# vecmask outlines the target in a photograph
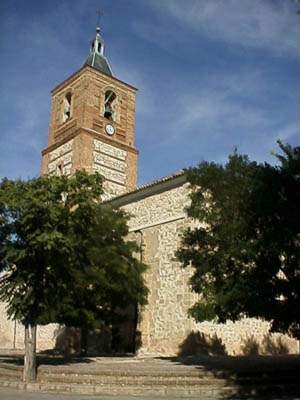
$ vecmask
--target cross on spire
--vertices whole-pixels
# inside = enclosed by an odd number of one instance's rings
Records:
[[[97,25],[98,27],[100,23],[100,19],[103,14],[104,14],[102,10],[100,9],[99,8],[96,12],[96,14],[98,14]]]

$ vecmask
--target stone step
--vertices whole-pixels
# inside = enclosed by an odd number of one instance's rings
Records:
[[[18,379],[22,379],[23,373],[23,366],[19,366],[7,364],[1,364],[0,367],[0,375],[1,379],[6,379],[11,380]]]
[[[92,369],[76,368],[61,366],[50,366],[42,365],[38,367],[39,375],[59,374],[72,375],[77,374],[75,375],[86,374],[96,376],[122,376],[131,377],[129,376],[138,377],[167,377],[176,379],[187,378],[204,378],[227,379],[231,379],[233,380],[245,378],[262,379],[268,378],[281,379],[288,377],[293,377],[298,378],[299,374],[298,369],[271,370],[241,371],[237,371],[235,372],[223,370],[213,371],[198,368],[190,370],[184,369],[176,370],[176,371],[164,368],[150,369],[141,368],[137,369],[115,368],[106,368],[102,366]]]
[[[212,398],[216,399],[233,397],[237,398],[258,396],[268,398],[271,394],[277,397],[285,395],[300,395],[300,386],[298,379],[298,370],[264,371],[243,371],[236,373],[225,371],[212,372],[201,369],[197,370],[159,370],[138,369],[134,370],[118,369],[107,369],[102,365],[95,369],[86,370],[79,368],[60,366],[47,366],[43,365],[38,367],[37,383],[26,384],[22,382],[22,375],[23,367],[9,364],[0,364],[0,387],[16,387],[36,391],[91,394],[100,393],[104,395],[145,396],[170,396],[176,398],[188,397],[193,398]]]
[[[246,385],[281,384],[298,383],[299,378],[297,374],[292,375],[272,376],[273,375],[259,377],[255,376],[249,376],[230,378],[226,379],[212,376],[194,376],[190,375],[184,376],[176,376],[176,377],[164,374],[159,375],[139,374],[116,374],[94,373],[75,373],[56,372],[41,370],[39,368],[38,375],[39,382],[66,382],[82,384],[106,384],[113,383],[128,384],[145,383],[153,385],[174,385],[178,386],[183,385],[213,385],[222,386],[233,384]]]
[[[225,371],[214,373],[210,371],[165,371],[147,371],[95,370],[85,374],[78,371],[62,367],[51,367],[41,366],[39,370],[38,381],[43,384],[80,386],[86,393],[98,392],[104,395],[119,394],[131,396],[170,396],[176,398],[184,397],[197,398],[220,398],[256,396],[268,398],[272,394],[277,397],[285,395],[298,395],[300,391],[300,386],[298,379],[298,371],[250,371],[248,374],[244,371],[239,374],[235,374]]]
[[[0,387],[11,388],[36,392],[78,394],[110,396],[131,396],[147,398],[148,397],[169,397],[176,399],[188,398],[195,399],[203,398],[204,399],[230,399],[255,398],[259,399],[282,398],[286,399],[289,396],[294,396],[291,398],[298,398],[300,391],[300,385],[267,385],[258,387],[250,386],[241,387],[237,386],[221,387],[212,386],[192,387],[162,387],[155,387],[144,385],[129,386],[123,385],[99,385],[95,386],[91,385],[82,385],[62,384],[54,383],[50,384],[36,383],[12,382],[2,381],[0,378]]]
[[[197,379],[187,378],[178,380],[174,379],[169,379],[165,377],[158,378],[150,377],[123,377],[103,376],[95,378],[94,376],[88,375],[73,375],[69,376],[63,375],[60,376],[56,375],[50,375],[42,376],[38,375],[38,382],[45,383],[70,383],[74,384],[97,385],[138,385],[136,384],[151,386],[177,386],[175,387],[184,386],[225,386],[229,384],[226,380],[216,379]]]
[[[151,371],[153,370],[142,371],[110,370],[100,369],[85,371],[68,367],[39,366],[38,371],[38,381],[43,383],[50,382],[64,382],[90,384],[98,384],[120,383],[133,384],[137,382],[142,382],[154,385],[166,384],[167,385],[214,385],[219,386],[224,385],[237,384],[242,385],[249,384],[253,385],[298,383],[299,375],[297,370],[271,371],[254,371],[235,373],[224,371],[213,372],[204,370],[196,371]],[[0,364],[0,376],[10,378],[22,378],[23,367],[9,364]]]

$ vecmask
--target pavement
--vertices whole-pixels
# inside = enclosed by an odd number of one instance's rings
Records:
[[[265,370],[275,370],[279,371],[292,370],[300,370],[300,354],[280,354],[261,356],[216,356],[200,355],[181,357],[168,357],[157,355],[147,355],[135,356],[131,354],[125,355],[80,357],[75,355],[68,357],[49,351],[37,353],[37,361],[38,367],[47,366],[63,367],[88,372],[103,370],[108,371],[120,371],[145,372],[153,370],[158,372],[169,371],[179,372],[196,371],[202,370],[214,372],[221,371],[233,372]],[[9,363],[13,365],[23,365],[24,352],[21,350],[14,350],[0,349],[0,363]]]

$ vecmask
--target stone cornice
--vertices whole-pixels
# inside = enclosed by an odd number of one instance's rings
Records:
[[[155,181],[138,188],[114,198],[105,202],[104,203],[114,208],[117,208],[134,202],[139,201],[148,197],[159,194],[164,192],[181,186],[187,182],[186,176],[185,172],[181,170],[177,173]]]
[[[132,153],[139,154],[139,151],[135,148],[127,145],[121,142],[114,139],[110,139],[110,138],[100,134],[97,132],[87,128],[81,128],[83,127],[79,128],[74,132],[69,134],[63,139],[58,142],[57,142],[42,150],[42,154],[43,156],[54,150],[58,147],[66,143],[70,140],[83,133],[87,134],[95,139],[102,141],[113,146],[117,146],[116,145],[120,148],[124,150]]]

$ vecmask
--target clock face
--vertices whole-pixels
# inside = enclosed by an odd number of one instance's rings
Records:
[[[115,131],[114,127],[110,124],[108,124],[105,126],[105,130],[108,135],[113,135]]]

